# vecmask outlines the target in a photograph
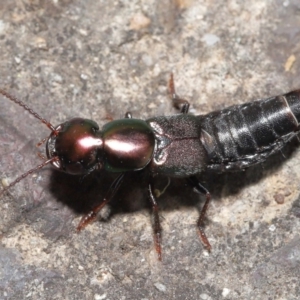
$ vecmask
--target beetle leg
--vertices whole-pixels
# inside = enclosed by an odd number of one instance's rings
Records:
[[[103,201],[98,205],[94,207],[91,211],[84,216],[82,218],[77,227],[77,232],[79,232],[84,228],[90,223],[94,221],[97,217],[98,214],[101,210],[113,197],[116,193],[124,179],[125,173],[122,173],[114,180],[105,196]]]
[[[158,211],[159,211],[158,205],[155,198],[153,194],[153,185],[151,181],[148,186],[149,197],[151,202],[152,208],[153,220],[153,224],[154,238],[155,248],[158,255],[158,258],[161,262],[162,258],[161,239],[162,228],[161,228]]]
[[[132,113],[130,112],[126,112],[125,114],[125,118],[127,118],[131,119],[132,117]]]
[[[208,206],[211,199],[211,195],[209,191],[203,186],[201,185],[196,176],[189,176],[191,177],[187,178],[187,182],[193,187],[195,191],[206,196],[206,200],[202,208],[198,221],[197,220],[197,225],[199,236],[206,249],[210,252],[211,248],[211,246],[208,240],[204,231],[204,221]]]
[[[189,103],[187,100],[181,98],[176,94],[174,82],[173,73],[171,73],[169,81],[168,86],[169,93],[172,100],[173,104],[174,107],[180,110],[181,113],[186,114],[188,113],[190,104]]]

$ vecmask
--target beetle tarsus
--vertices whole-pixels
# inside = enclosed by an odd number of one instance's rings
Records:
[[[97,216],[97,213],[93,211],[89,212],[89,213],[82,217],[76,229],[76,230],[78,233],[83,229],[89,224],[95,220]],[[101,210],[100,208],[99,212]],[[101,207],[102,208],[104,205]]]

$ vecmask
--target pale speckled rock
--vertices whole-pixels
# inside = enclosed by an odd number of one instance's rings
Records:
[[[114,178],[110,173],[87,177],[80,186],[79,179],[54,172],[48,168],[24,180],[1,199],[0,299],[127,299],[296,299],[299,294],[299,230],[300,226],[299,171],[300,154],[296,142],[290,144],[283,154],[271,158],[268,163],[237,174],[200,177],[214,197],[208,214],[206,231],[213,248],[211,255],[204,250],[197,236],[195,225],[198,215],[195,205],[199,197],[186,187],[184,181],[173,180],[169,188],[159,199],[163,232],[163,263],[158,262],[154,248],[144,178],[138,174],[128,178],[112,205],[113,216],[105,222],[95,222],[79,235],[74,232],[80,215],[93,204],[100,201]],[[300,87],[299,54],[300,23],[298,17],[299,1],[260,1],[256,0],[202,1],[185,0],[141,1],[90,1],[68,0],[56,1],[2,0],[0,6],[0,85],[23,100],[55,125],[73,116],[92,118],[102,126],[108,119],[121,117],[129,110],[138,118],[175,113],[167,96],[166,87],[170,72],[174,72],[177,92],[191,101],[193,113],[199,114],[255,99],[278,94]],[[49,134],[48,129],[20,108],[1,97],[0,124],[0,177],[3,184],[40,163],[35,145]],[[160,189],[167,183],[159,177],[156,182]]]

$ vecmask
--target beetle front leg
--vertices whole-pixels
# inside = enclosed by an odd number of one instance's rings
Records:
[[[174,107],[180,110],[181,113],[186,114],[188,113],[190,104],[189,103],[187,100],[181,98],[176,94],[174,82],[173,73],[171,73],[169,81],[168,86],[169,93],[172,100],[173,104]]]
[[[124,172],[117,177],[111,185],[104,199],[100,204],[95,207],[88,213],[84,216],[82,218],[77,227],[77,232],[79,232],[96,219],[98,214],[107,203],[110,202],[113,197],[116,193],[123,181],[125,174]]]
[[[158,211],[159,211],[158,205],[155,198],[153,194],[153,185],[151,181],[148,186],[148,188],[149,196],[152,207],[153,221],[153,225],[152,223],[154,234],[154,238],[155,248],[158,255],[158,258],[161,262],[162,258],[161,239],[162,234],[162,229],[160,223]]]
[[[210,252],[211,250],[211,246],[208,240],[204,231],[204,221],[207,210],[211,199],[211,195],[209,191],[204,187],[201,185],[196,176],[189,176],[191,177],[187,178],[187,182],[193,187],[195,191],[206,196],[206,200],[201,210],[199,218],[197,222],[197,225],[199,236],[206,249]]]

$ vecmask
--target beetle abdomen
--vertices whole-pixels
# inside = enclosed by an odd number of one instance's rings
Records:
[[[263,161],[271,154],[281,149],[299,130],[300,110],[300,90],[283,95],[269,98],[231,107],[220,111],[210,113],[202,117],[201,125],[202,131],[201,139],[204,146],[208,153],[209,161],[208,168],[215,170],[231,170],[244,168]]]

